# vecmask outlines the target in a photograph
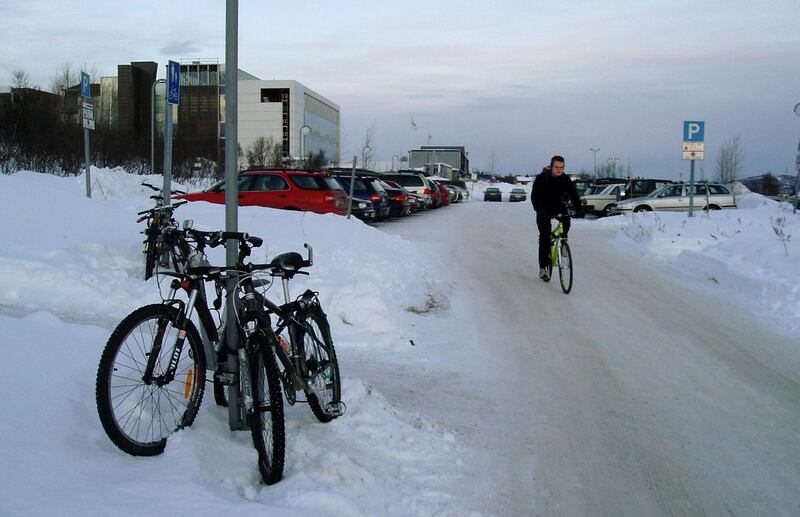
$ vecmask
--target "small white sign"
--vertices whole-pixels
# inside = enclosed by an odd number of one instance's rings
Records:
[[[90,98],[89,99],[85,98],[83,98],[81,103],[81,107],[87,109],[93,109],[93,104]]]
[[[94,130],[95,128],[95,124],[94,120],[93,120],[85,118],[82,119],[83,123],[83,127],[90,130]]]
[[[682,160],[704,160],[704,151],[683,151],[682,156]]]
[[[682,147],[683,152],[704,152],[704,142],[683,142]]]
[[[93,111],[91,108],[88,108],[84,107],[82,111],[82,115],[84,119],[87,119],[94,120]]]

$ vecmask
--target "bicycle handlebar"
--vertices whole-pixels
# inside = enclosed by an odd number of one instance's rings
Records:
[[[145,186],[155,191],[160,193],[162,192],[162,188],[157,187],[144,181],[140,185]],[[171,190],[171,194],[186,194],[186,192],[185,191],[177,190]],[[155,196],[151,196],[151,198],[157,197]],[[162,197],[159,194],[158,198]]]

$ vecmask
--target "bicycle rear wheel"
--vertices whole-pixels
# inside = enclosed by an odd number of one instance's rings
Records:
[[[283,473],[285,449],[285,433],[282,395],[281,397],[279,375],[274,353],[265,340],[258,339],[254,344],[250,360],[251,379],[254,403],[254,412],[248,417],[254,444],[259,456],[258,465],[264,484],[271,485],[281,480]]]
[[[299,352],[305,363],[305,373],[308,386],[306,394],[309,405],[317,419],[324,423],[329,422],[340,415],[341,391],[341,386],[338,362],[335,351],[326,314],[317,306],[313,306],[308,310],[297,315],[299,320],[303,322],[307,328],[297,326],[295,339],[300,348]]]
[[[560,257],[558,265],[560,282],[562,289],[565,294],[568,294],[571,290],[573,282],[573,273],[571,251],[568,242],[562,239],[560,243]]]
[[[172,381],[161,386],[154,382],[146,383],[143,379],[145,369],[155,343],[160,342],[161,347],[155,362],[153,377],[157,378],[167,371],[175,346],[179,331],[175,326],[179,313],[177,309],[163,304],[143,306],[125,318],[112,333],[103,352],[98,369],[96,383],[96,403],[102,426],[112,442],[125,452],[132,455],[151,456],[163,452],[168,436],[177,430],[192,424],[202,401],[205,384],[206,362],[201,340],[193,324],[187,320],[186,337]]]

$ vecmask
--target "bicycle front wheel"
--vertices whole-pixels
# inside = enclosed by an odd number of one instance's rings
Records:
[[[571,252],[568,242],[565,240],[561,240],[560,247],[560,256],[558,265],[559,271],[559,276],[562,289],[565,294],[568,294],[571,290],[573,282],[573,272]]]
[[[251,379],[254,404],[254,409],[250,417],[250,425],[253,441],[259,457],[258,465],[264,484],[271,485],[281,480],[283,473],[285,449],[285,430],[284,425],[283,402],[280,390],[279,374],[274,353],[265,341],[255,343],[250,359]]]
[[[163,452],[168,436],[177,430],[192,424],[202,401],[205,383],[206,361],[200,337],[193,324],[187,320],[186,339],[176,365],[174,379],[162,385],[155,380],[167,372],[180,331],[174,326],[180,312],[173,307],[161,304],[143,306],[125,318],[112,333],[102,354],[96,378],[96,401],[99,417],[106,433],[113,443],[126,453],[139,456],[152,456]],[[146,364],[159,345],[152,380],[147,383],[144,379]]]
[[[300,354],[305,363],[305,371],[308,388],[306,392],[308,403],[314,414],[319,421],[324,423],[329,422],[339,415],[341,399],[341,386],[338,362],[335,351],[328,321],[326,316],[318,306],[313,306],[307,311],[298,315],[298,319],[304,323],[304,327],[296,327],[296,342],[301,347]]]
[[[145,257],[145,265],[144,280],[147,280],[153,276],[156,260],[159,254],[158,246],[154,238],[150,237],[145,241],[145,247],[144,251]]]

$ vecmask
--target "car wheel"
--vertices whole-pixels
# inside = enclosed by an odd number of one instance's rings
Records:
[[[634,212],[648,212],[652,211],[652,208],[646,205],[641,205],[643,206],[637,206],[634,210]]]
[[[715,205],[710,205],[706,208],[709,210],[720,210],[721,208],[719,206]]]
[[[612,215],[613,205],[614,204],[610,204],[604,208],[602,212],[603,217],[604,216],[608,216]]]

